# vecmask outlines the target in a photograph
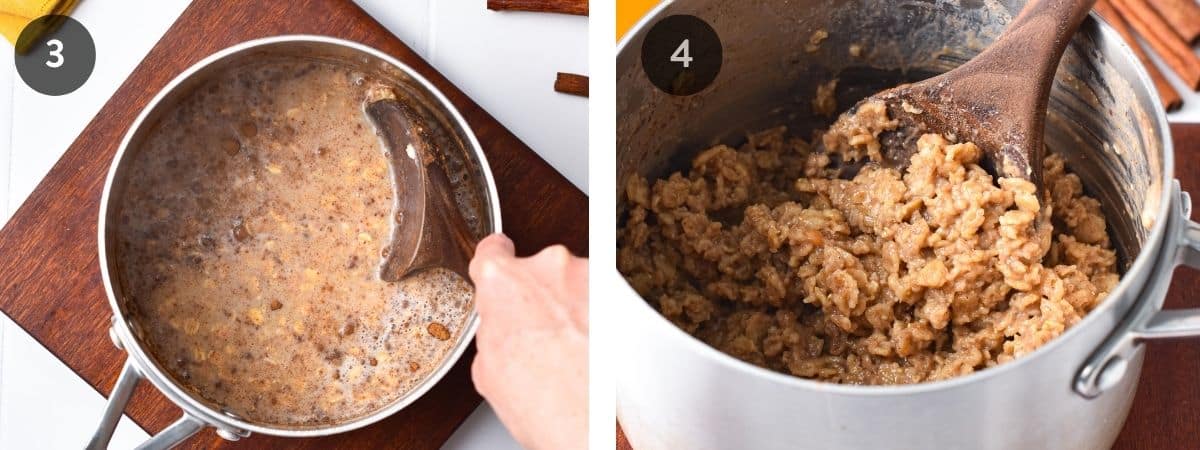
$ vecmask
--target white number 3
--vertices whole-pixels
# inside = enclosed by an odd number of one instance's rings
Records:
[[[689,39],[685,39],[670,57],[670,62],[681,62],[684,68],[690,67],[690,63],[694,58],[690,57],[689,50]]]
[[[61,41],[57,39],[53,39],[47,42],[47,45],[55,48],[49,52],[49,55],[55,58],[53,61],[46,61],[46,65],[51,68],[58,68],[62,66],[64,61],[62,53],[63,45]]]

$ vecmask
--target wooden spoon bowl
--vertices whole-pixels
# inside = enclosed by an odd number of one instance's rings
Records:
[[[1048,99],[1057,66],[1067,45],[1096,0],[1031,0],[992,45],[960,67],[920,82],[898,86],[878,93],[861,101],[837,120],[847,120],[864,103],[882,101],[887,107],[889,117],[900,122],[896,130],[880,134],[884,150],[884,165],[904,169],[916,150],[916,141],[924,133],[939,133],[956,142],[974,142],[983,151],[985,163],[995,175],[1031,180],[1040,187],[1044,153],[1043,132]]]
[[[381,97],[368,102],[366,110],[387,148],[394,179],[397,199],[392,240],[386,249],[379,276],[385,281],[394,282],[426,270],[440,267],[454,272],[469,283],[468,267],[476,243],[476,239],[453,198],[451,182],[437,153],[435,131],[431,121],[424,119],[416,109],[396,99],[395,95],[389,91],[375,94]]]

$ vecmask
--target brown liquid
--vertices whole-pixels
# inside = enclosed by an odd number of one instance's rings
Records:
[[[118,272],[134,318],[160,365],[194,394],[249,421],[285,426],[309,426],[344,422],[376,411],[407,393],[439,365],[460,337],[472,304],[471,287],[451,272],[436,270],[393,284],[379,280],[379,265],[396,217],[393,182],[384,149],[362,109],[366,90],[384,83],[333,63],[283,59],[228,70],[201,86],[160,121],[130,165],[130,185],[120,203]]]

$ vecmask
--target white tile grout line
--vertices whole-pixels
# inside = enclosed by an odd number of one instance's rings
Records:
[[[3,351],[3,344],[9,329],[4,319],[8,317],[5,313],[0,312],[0,314],[4,314],[5,318],[0,318],[0,369],[3,369],[7,352]],[[0,370],[0,387],[3,385],[3,371]],[[3,403],[3,397],[0,396],[0,403]],[[0,389],[0,395],[3,394],[3,389]],[[0,415],[3,412],[3,408],[0,408]],[[3,423],[2,417],[0,417],[0,423]],[[4,430],[0,429],[0,433]]]
[[[14,152],[13,145],[13,107],[13,103],[15,99],[15,86],[11,78],[8,84],[9,96],[9,101],[7,106],[9,109],[9,119],[6,125],[8,140],[7,147],[9,155],[9,162],[7,166],[7,172],[5,180],[5,186],[3,198],[0,198],[0,212],[4,220],[0,220],[0,228],[7,223],[7,218],[12,216],[12,211],[9,211],[9,199],[12,186],[13,170],[12,157]]]
[[[431,65],[436,66],[435,62],[436,36],[435,30],[436,26],[435,13],[439,0],[427,0],[426,16],[427,22],[426,51],[424,59]]]
[[[6,83],[0,88],[7,91],[6,101],[1,100],[0,109],[7,109],[6,113],[0,113],[8,119],[0,123],[0,127],[4,127],[4,132],[6,136],[5,149],[7,159],[2,176],[0,190],[0,229],[6,224],[11,214],[9,210],[9,194],[11,190],[12,179],[13,139],[12,135],[15,88],[13,84],[15,78],[19,77],[14,67],[1,68],[0,70],[8,70]],[[4,318],[0,318],[0,386],[3,386],[4,379],[3,374],[3,369],[7,354],[3,349],[8,328],[5,324]],[[4,402],[3,390],[0,388],[0,404]],[[1,415],[4,408],[0,408]],[[1,424],[4,418],[0,417]],[[0,315],[5,315],[1,311]],[[1,428],[0,433],[4,432]]]
[[[13,114],[15,95],[15,81],[19,76],[13,66],[8,74],[8,83],[4,86],[0,86],[8,91],[7,100],[0,108],[7,108],[7,114],[0,114],[5,116],[9,119],[1,124],[0,127],[5,127],[6,141],[6,149],[8,160],[5,169],[3,184],[2,196],[0,196],[0,229],[4,226],[12,215],[9,209],[9,195],[11,191],[13,170],[12,157],[14,152],[13,147]],[[6,324],[4,318],[0,318],[0,385],[3,385],[3,368],[8,353],[3,351],[5,339],[9,328]],[[4,402],[3,391],[0,388],[0,403]],[[2,417],[0,417],[0,423],[3,423]],[[1,415],[4,408],[0,408]]]

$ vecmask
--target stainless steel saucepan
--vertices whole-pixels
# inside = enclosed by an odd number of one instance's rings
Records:
[[[104,285],[113,314],[110,335],[115,345],[128,351],[128,358],[111,395],[100,425],[88,447],[105,448],[135,386],[141,380],[147,380],[184,411],[181,418],[143,444],[140,448],[169,448],[207,426],[214,427],[218,435],[233,441],[257,433],[288,437],[312,437],[344,432],[374,423],[397,412],[416,400],[436,384],[456,362],[472,339],[478,324],[477,314],[472,311],[456,344],[437,368],[406,395],[370,414],[342,423],[334,423],[317,427],[291,428],[252,422],[223,411],[196,397],[169,376],[147,349],[137,318],[127,314],[126,299],[119,283],[114,281],[116,256],[116,208],[127,184],[127,166],[159,118],[170,111],[195,88],[227,68],[254,61],[265,56],[292,56],[336,61],[393,82],[431,113],[451,135],[444,140],[458,145],[439,149],[461,161],[481,198],[480,221],[486,234],[501,230],[498,198],[490,170],[479,143],[464,119],[434,85],[408,66],[380,51],[361,44],[323,36],[291,35],[248,41],[218,52],[193,65],[165,86],[150,102],[130,127],[115,156],[103,192],[98,225],[99,257]]]
[[[1166,119],[1149,77],[1117,33],[1094,16],[1084,23],[1061,61],[1049,105],[1046,146],[1062,155],[1104,209],[1121,262],[1122,281],[1101,305],[1057,339],[1015,361],[959,378],[906,386],[849,386],[808,380],[766,370],[721,353],[673,326],[624,283],[614,301],[626,325],[618,343],[617,412],[630,443],[637,449],[946,448],[1109,448],[1129,412],[1142,366],[1145,340],[1200,335],[1200,310],[1162,311],[1162,304],[1174,266],[1200,266],[1200,225],[1189,220],[1190,200],[1175,181],[1171,139]],[[838,104],[846,107],[879,89],[950,70],[986,47],[1024,3],[1020,0],[758,0],[739,2],[712,0],[666,0],[622,41],[617,58],[618,188],[634,173],[653,179],[674,170],[694,152],[719,142],[736,144],[746,132],[784,124],[800,137],[829,124],[812,115],[810,103],[819,84],[838,77]],[[651,24],[675,14],[691,14],[707,21],[721,38],[725,61],[713,86],[691,97],[672,97],[654,87],[642,71],[639,52]],[[829,35],[813,53],[805,50],[810,35],[824,29]],[[847,51],[852,44],[862,45],[860,58]],[[617,217],[625,212],[619,200]]]

